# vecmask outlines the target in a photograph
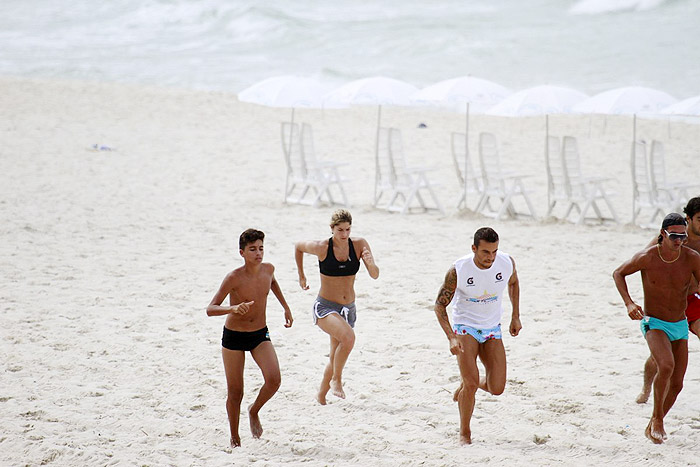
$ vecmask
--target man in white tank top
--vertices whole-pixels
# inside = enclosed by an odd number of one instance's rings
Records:
[[[457,260],[449,270],[436,300],[435,311],[439,322],[448,339],[451,353],[457,356],[462,381],[453,398],[459,404],[460,420],[460,440],[462,444],[471,444],[470,422],[475,403],[475,392],[480,388],[494,395],[500,395],[505,388],[506,376],[506,354],[501,338],[501,319],[503,312],[502,298],[506,287],[512,307],[512,313],[509,331],[512,336],[517,336],[522,327],[519,316],[519,284],[514,261],[509,255],[498,251],[499,236],[491,227],[482,227],[475,232],[471,253]],[[485,375],[480,378],[476,360],[478,355],[485,367]],[[448,317],[447,306],[452,304],[452,324]]]

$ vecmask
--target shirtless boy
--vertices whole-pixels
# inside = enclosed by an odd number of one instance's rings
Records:
[[[688,224],[688,238],[684,245],[700,253],[700,197],[696,197],[689,200],[683,210],[686,216],[686,220]],[[693,276],[687,299],[686,317],[688,321],[689,330],[694,334],[700,338],[700,288],[698,283]],[[644,365],[644,371],[643,388],[636,400],[637,403],[646,403],[650,395],[653,380],[656,374],[657,369],[656,364],[652,356],[650,355]],[[652,245],[656,243],[658,239],[655,239],[649,244]]]
[[[685,314],[688,293],[694,276],[695,281],[700,281],[700,254],[682,244],[687,238],[685,217],[676,213],[671,213],[664,218],[657,243],[642,250],[618,267],[613,273],[614,281],[626,307],[628,315],[632,320],[641,320],[641,328],[657,367],[657,373],[653,383],[653,412],[644,434],[653,442],[660,445],[667,438],[662,421],[681,391],[688,358],[688,326]],[[644,309],[634,302],[628,292],[626,277],[640,271],[644,295]]]
[[[241,404],[243,395],[243,383],[245,352],[249,351],[262,372],[264,383],[255,400],[248,408],[249,419],[251,432],[254,438],[259,438],[263,431],[259,417],[259,411],[278,389],[281,382],[279,363],[266,326],[266,307],[268,294],[271,290],[284,309],[285,327],[292,327],[293,317],[274,275],[274,266],[269,263],[263,263],[263,247],[264,233],[254,229],[248,229],[241,234],[239,240],[239,252],[245,261],[244,265],[227,274],[206,310],[208,316],[217,316],[226,315],[222,340],[222,353],[228,392],[226,404],[231,434],[230,447],[239,447],[241,442],[238,430]],[[224,306],[220,304],[229,296],[229,306]]]

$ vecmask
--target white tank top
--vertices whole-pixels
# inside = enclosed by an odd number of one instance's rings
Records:
[[[513,272],[513,264],[508,254],[498,251],[494,263],[487,269],[481,269],[476,266],[473,253],[458,259],[454,264],[457,275],[457,286],[451,303],[453,324],[460,324],[480,329],[494,328],[500,324],[503,311],[502,298],[509,280]]]

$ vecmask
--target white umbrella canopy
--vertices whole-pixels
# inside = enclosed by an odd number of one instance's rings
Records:
[[[267,78],[247,88],[238,94],[239,101],[259,104],[272,107],[307,108],[320,108],[324,106],[322,97],[329,90],[317,81],[311,78],[288,75]]]
[[[443,107],[458,111],[464,110],[466,103],[470,104],[471,111],[476,113],[483,112],[494,106],[512,93],[509,89],[491,81],[470,76],[465,76],[442,81],[426,87],[409,97],[413,105],[419,105]]]
[[[410,105],[409,96],[418,91],[418,88],[406,82],[386,77],[378,76],[356,80],[348,83],[330,92],[323,97],[324,106],[365,105]]]
[[[552,114],[565,113],[569,113],[574,105],[588,98],[586,94],[571,88],[551,85],[543,85],[526,89],[515,93],[507,97],[487,111],[487,115],[510,116],[526,116]]]
[[[637,86],[612,89],[598,94],[574,106],[573,111],[579,113],[592,113],[617,115],[650,114],[657,113],[662,109],[676,102],[675,98],[665,92],[650,88]]]
[[[676,103],[662,109],[661,113],[665,115],[677,115],[696,116],[700,116],[700,95],[693,97],[689,98]]]

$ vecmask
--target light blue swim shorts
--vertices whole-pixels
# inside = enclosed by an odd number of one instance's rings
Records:
[[[484,329],[479,329],[461,324],[453,324],[453,332],[457,335],[471,335],[480,345],[491,339],[502,339],[501,327],[500,324],[494,328]]]
[[[664,331],[670,341],[674,341],[683,339],[687,340],[689,336],[687,319],[675,322],[669,322],[648,316],[643,318],[640,324],[640,327],[645,337],[647,332],[648,331],[654,329]]]

